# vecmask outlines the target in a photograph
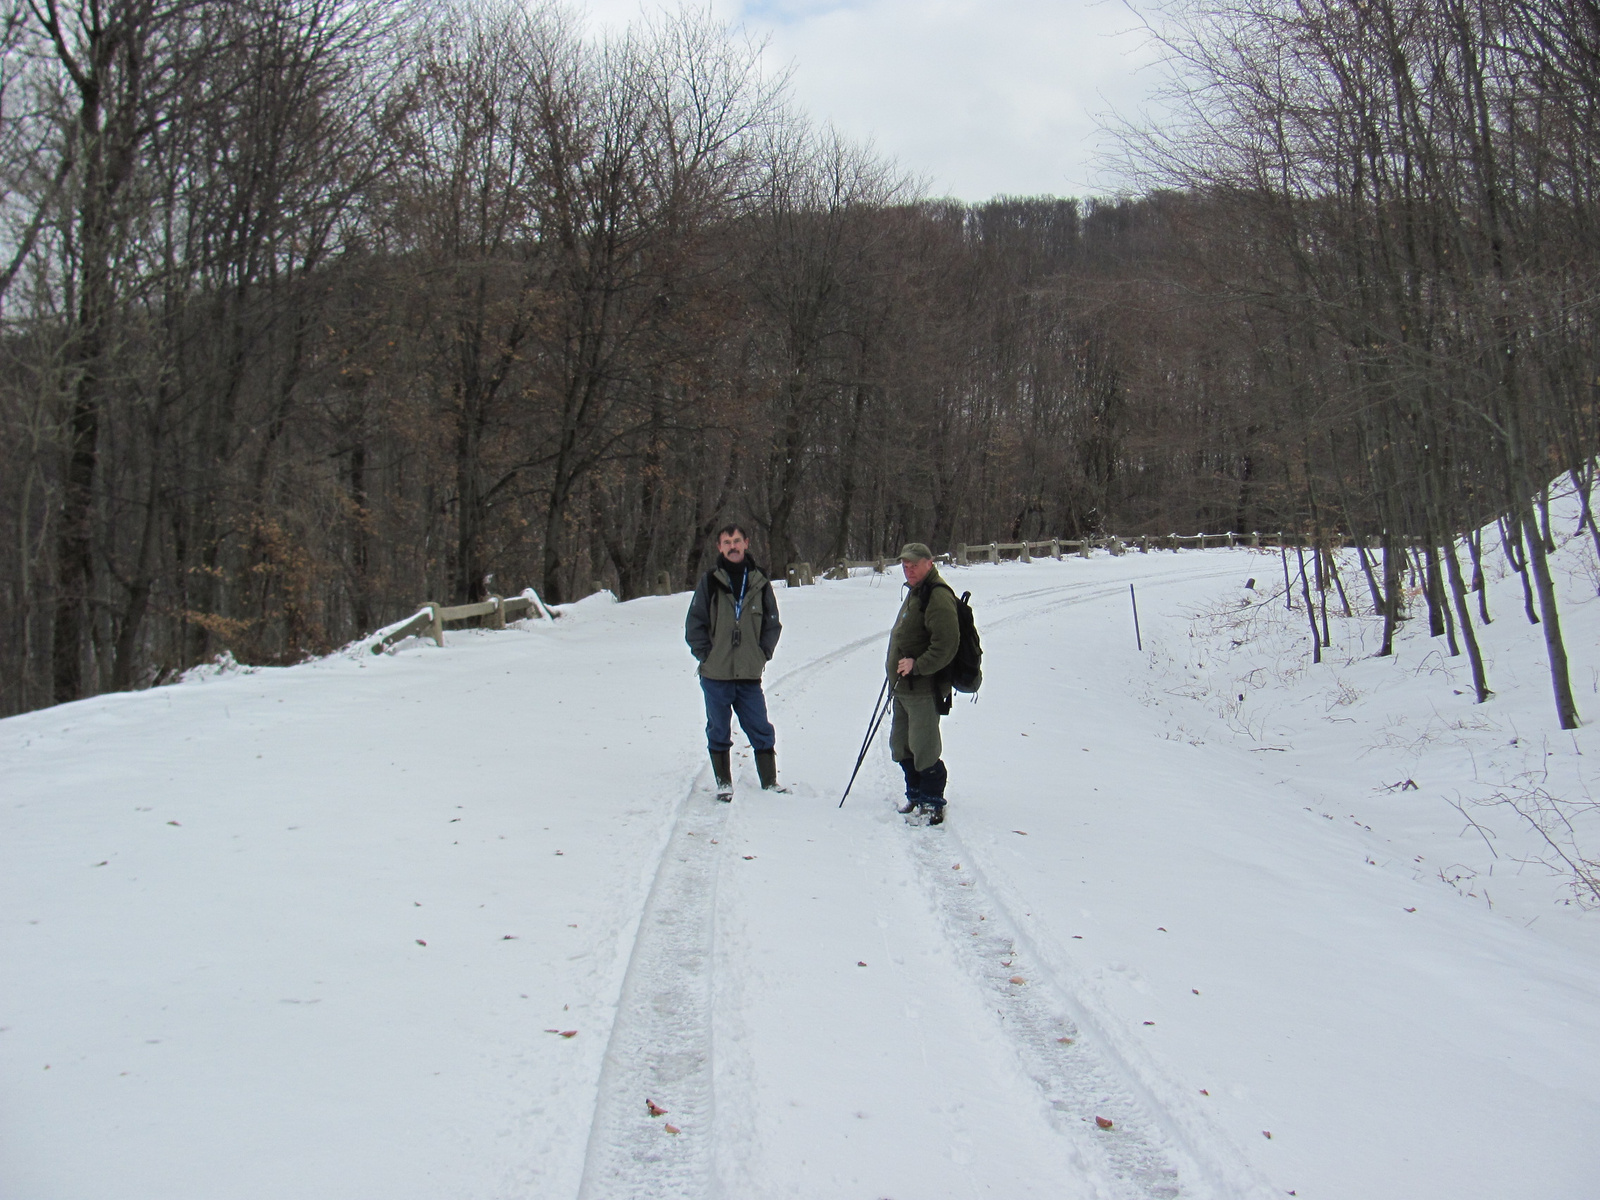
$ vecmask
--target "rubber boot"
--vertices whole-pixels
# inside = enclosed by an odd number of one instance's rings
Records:
[[[915,811],[923,801],[923,794],[920,788],[920,775],[914,765],[914,760],[908,759],[899,762],[905,778],[905,800],[896,810],[903,815]]]
[[[947,769],[941,758],[930,767],[920,772],[920,788],[923,794],[922,804],[928,812],[928,824],[933,825],[943,824],[945,805],[944,795],[948,778]]]
[[[731,774],[730,751],[709,751],[714,774],[717,799],[726,802],[731,802],[733,795],[733,787]]]
[[[759,781],[763,790],[783,793],[788,791],[778,784],[775,754],[775,749],[755,750],[755,760]]]

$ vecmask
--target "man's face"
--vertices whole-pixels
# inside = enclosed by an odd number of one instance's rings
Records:
[[[912,560],[902,560],[902,566],[905,579],[908,584],[913,587],[919,586],[927,576],[932,567],[932,559],[916,559]]]
[[[719,535],[718,548],[721,555],[731,562],[736,563],[742,562],[748,548],[748,541],[741,533]]]

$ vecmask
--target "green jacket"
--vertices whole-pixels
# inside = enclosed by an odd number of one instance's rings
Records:
[[[782,630],[774,590],[764,571],[748,560],[741,615],[735,616],[735,598],[727,571],[719,565],[703,575],[696,588],[686,620],[686,641],[700,665],[699,672],[705,679],[759,682],[765,666],[775,650]]]
[[[910,589],[901,607],[890,637],[886,669],[891,680],[897,679],[897,664],[901,658],[913,658],[915,662],[912,674],[897,686],[911,690],[931,689],[938,695],[950,693],[950,684],[940,674],[953,660],[959,647],[960,629],[955,597],[934,566],[918,587]]]

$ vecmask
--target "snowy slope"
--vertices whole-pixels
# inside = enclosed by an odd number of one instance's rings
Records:
[[[1519,863],[1541,849],[1504,807],[1473,807],[1538,770],[1549,791],[1578,797],[1594,780],[1594,726],[1560,735],[1514,579],[1494,583],[1489,705],[1456,693],[1467,673],[1412,622],[1394,659],[1366,658],[1375,623],[1337,620],[1329,663],[1308,666],[1303,621],[1267,592],[1276,557],[1220,550],[977,567],[950,573],[975,599],[987,649],[983,697],[945,722],[952,819],[941,829],[908,829],[891,809],[898,778],[880,742],[843,810],[835,806],[878,688],[897,580],[870,575],[781,594],[786,633],[767,682],[788,796],[760,794],[746,756],[732,807],[708,799],[699,700],[681,630],[686,597],[578,603],[556,622],[257,672],[85,702],[0,721],[0,1197],[23,1200],[345,1197],[1251,1197],[1582,1197],[1594,1194],[1600,1053],[1600,943],[1594,920],[1551,873]],[[1563,550],[1566,631],[1585,718],[1600,716],[1593,552],[1580,538]],[[1146,649],[1133,647],[1128,584],[1137,584]]]

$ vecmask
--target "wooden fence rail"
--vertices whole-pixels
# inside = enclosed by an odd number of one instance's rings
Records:
[[[1030,561],[1040,556],[1059,560],[1070,553],[1087,559],[1095,548],[1120,556],[1135,548],[1145,554],[1151,550],[1245,546],[1254,547],[1311,546],[1312,540],[1305,535],[1255,532],[1246,534],[1228,532],[1218,534],[1168,535],[1142,535],[1125,539],[1116,536],[979,544],[958,543],[955,551],[936,555],[937,562],[964,566],[979,562]],[[428,636],[442,647],[445,623],[486,617],[485,627],[503,629],[507,621],[523,615],[551,620],[554,616],[532,588],[510,598],[492,596],[481,602],[451,607],[428,601],[414,615],[377,631],[371,638],[371,653],[378,654],[408,636]],[[848,579],[851,569],[870,569],[882,575],[898,562],[889,556],[868,560],[838,560],[822,576],[830,580]],[[784,578],[790,588],[815,584],[817,575],[808,561],[789,563]],[[662,571],[653,590],[658,596],[672,593],[671,575]],[[1347,544],[1337,533],[1331,538],[1335,547]]]
[[[449,622],[485,617],[484,628],[504,629],[508,620],[524,617],[553,619],[554,615],[544,604],[535,591],[531,588],[514,597],[491,596],[482,602],[447,607],[431,600],[412,616],[382,629],[372,635],[371,652],[378,655],[396,642],[412,636],[429,636],[439,645],[443,645],[444,625]]]
[[[1102,549],[1114,555],[1137,551],[1193,549],[1242,546],[1255,548],[1310,547],[1314,540],[1306,535],[1281,532],[1223,533],[1141,535],[1125,538],[1109,535],[1075,539],[1054,538],[1034,541],[979,544],[959,543],[953,552],[937,555],[936,561],[958,565],[1012,561],[1030,562],[1035,558],[1049,557],[1058,560],[1070,554],[1088,558],[1093,550]],[[870,568],[876,573],[886,573],[897,561],[891,557],[867,560],[839,560],[826,570],[822,578],[833,580],[847,579],[852,570]],[[789,586],[802,586],[815,582],[811,563],[791,563],[785,575]],[[1336,533],[1330,537],[1335,548],[1353,543]],[[1376,548],[1377,539],[1368,539],[1367,548]]]

